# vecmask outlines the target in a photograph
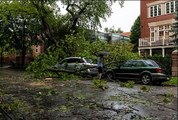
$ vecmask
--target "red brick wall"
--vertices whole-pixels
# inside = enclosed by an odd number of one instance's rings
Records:
[[[140,7],[140,16],[141,30],[141,38],[148,37],[149,37],[149,30],[147,16],[147,5],[145,5],[151,1],[141,0]]]
[[[141,0],[140,6],[141,10],[140,8],[141,12],[140,10],[141,16],[140,14],[141,29],[141,38],[148,37],[150,36],[150,30],[148,26],[148,23],[153,22],[161,21],[165,20],[172,19],[174,18],[174,14],[170,14],[158,16],[156,17],[148,18],[148,10],[147,12],[148,8],[146,4],[156,1],[158,0]]]

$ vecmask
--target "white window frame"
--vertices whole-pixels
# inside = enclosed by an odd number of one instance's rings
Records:
[[[169,1],[171,2],[166,2],[165,5],[165,14],[170,14],[175,12],[175,1]],[[169,9],[168,10],[170,11],[167,11],[167,3],[169,6],[168,5]],[[171,4],[173,4],[173,11],[172,11],[171,7],[172,9]]]
[[[150,40],[151,42],[155,42],[155,33],[156,35],[155,31],[155,27],[151,27],[150,30]],[[153,32],[153,37],[152,35]]]
[[[171,29],[171,25],[170,24],[166,24],[164,25],[160,25],[164,28],[160,29],[158,28],[161,26],[158,26],[150,27],[150,42],[155,42],[159,40],[165,40],[170,39],[165,37],[169,37],[171,33],[170,31]],[[163,37],[162,35],[160,39],[160,34],[161,30],[163,33]],[[168,33],[168,36],[166,36],[166,33]],[[152,35],[153,33],[153,37]]]
[[[162,31],[163,31],[163,38],[165,41],[166,37],[166,33],[167,31],[169,35],[168,35],[169,37],[170,33],[169,31],[171,30],[171,25],[169,24],[165,24],[167,25],[162,25],[163,29],[160,30],[159,28],[158,36],[160,37],[159,33]],[[160,27],[159,25],[158,27]],[[159,37],[159,39],[160,39],[160,38]]]
[[[162,15],[162,5],[161,4],[157,4],[157,5],[150,6],[149,9],[149,17],[154,17]]]
[[[158,26],[158,35],[159,39],[158,37],[159,40],[163,40],[165,35],[165,32],[164,27],[165,29],[164,25],[160,25],[162,26]],[[162,34],[164,35],[160,36],[160,32],[164,33]],[[159,28],[162,27],[162,29]]]

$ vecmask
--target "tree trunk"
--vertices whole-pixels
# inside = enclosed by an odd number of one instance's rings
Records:
[[[1,56],[1,59],[0,66],[3,67],[3,49],[1,52],[0,58]]]
[[[21,67],[23,68],[25,64],[25,60],[26,52],[26,48],[24,48],[22,49],[21,58]]]

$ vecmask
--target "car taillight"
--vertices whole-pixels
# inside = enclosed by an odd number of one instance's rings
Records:
[[[161,73],[163,72],[161,68],[156,68],[156,72]]]

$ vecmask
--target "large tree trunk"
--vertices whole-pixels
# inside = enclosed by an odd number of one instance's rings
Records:
[[[25,60],[26,52],[26,48],[24,48],[22,49],[21,58],[21,67],[23,68],[25,64]]]
[[[1,59],[0,66],[3,67],[3,49],[1,52],[0,58],[1,56]]]

